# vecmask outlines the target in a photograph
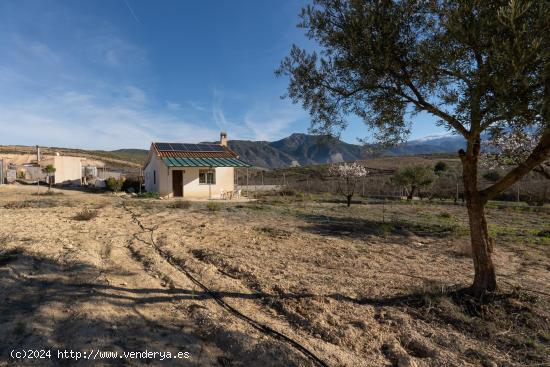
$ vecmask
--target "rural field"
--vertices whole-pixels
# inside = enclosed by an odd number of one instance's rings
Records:
[[[266,195],[253,202],[197,202],[136,198],[131,196],[53,189],[53,194],[36,196],[34,186],[0,186],[0,346],[0,365],[78,365],[287,366],[550,366],[550,212],[548,207],[507,206],[490,202],[487,213],[491,235],[496,239],[494,259],[496,263],[500,290],[477,301],[460,292],[472,282],[473,268],[469,248],[467,216],[464,206],[443,202],[381,202],[362,200],[349,208],[332,196]],[[174,360],[115,359],[79,360],[39,359],[14,362],[8,354],[17,348],[86,351],[155,351],[188,352],[189,358]]]

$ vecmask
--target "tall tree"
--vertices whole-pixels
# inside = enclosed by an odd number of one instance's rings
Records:
[[[375,139],[392,143],[402,140],[410,131],[410,115],[422,111],[436,116],[439,124],[467,139],[466,149],[458,152],[463,167],[462,176],[467,204],[475,275],[471,290],[477,294],[497,289],[497,283],[492,257],[493,241],[489,236],[484,210],[487,201],[513,184],[542,162],[550,153],[549,95],[550,83],[549,45],[550,21],[550,1],[504,0],[485,1],[481,0],[314,0],[313,4],[302,9],[300,27],[304,28],[308,37],[317,43],[318,51],[310,52],[294,45],[276,73],[289,76],[288,96],[296,103],[300,102],[311,114],[313,132],[334,132],[345,128],[348,115],[356,114],[373,130]],[[496,135],[508,131],[530,131],[537,137],[537,142],[527,157],[498,181],[487,187],[478,187],[478,167],[482,136]]]

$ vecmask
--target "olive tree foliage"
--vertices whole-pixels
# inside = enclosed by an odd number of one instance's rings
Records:
[[[337,178],[337,192],[345,196],[347,203],[347,207],[351,206],[352,197],[354,196],[357,185],[360,179],[366,176],[368,172],[365,167],[357,163],[344,163],[342,164],[337,164],[330,167],[328,171],[329,175]]]
[[[51,176],[52,178],[56,171],[56,168],[51,164],[50,164],[42,168],[42,172],[46,174],[48,185],[49,183],[48,191],[50,191],[52,186],[52,183]]]
[[[466,147],[458,152],[462,165],[462,178],[468,213],[475,275],[471,290],[477,294],[497,289],[495,270],[492,260],[493,241],[489,236],[485,214],[486,203],[544,161],[550,152],[549,100],[550,76],[549,55],[550,1],[508,0],[483,1],[479,0],[314,0],[313,4],[302,9],[300,26],[317,45],[316,51],[309,51],[294,45],[275,73],[289,77],[288,96],[296,103],[300,102],[311,114],[313,133],[337,133],[344,128],[350,115],[359,116],[372,131],[374,138],[382,142],[393,143],[403,140],[411,130],[411,115],[421,112],[433,115],[440,125],[466,138]],[[482,135],[494,136],[507,131],[536,131],[536,143],[525,159],[510,170],[501,179],[487,187],[478,187],[478,171]]]
[[[413,166],[409,166],[401,167],[391,178],[392,182],[398,185],[406,187],[407,191],[407,199],[411,201],[420,188],[431,185],[435,181],[436,176],[432,167],[423,165],[415,165]]]

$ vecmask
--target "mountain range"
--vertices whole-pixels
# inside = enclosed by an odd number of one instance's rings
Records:
[[[306,165],[331,163],[345,161],[353,161],[367,158],[369,149],[377,146],[368,146],[346,143],[334,137],[312,135],[300,133],[295,133],[285,138],[274,142],[260,141],[232,140],[228,142],[229,147],[238,154],[241,158],[254,166],[269,168],[280,168],[295,165]],[[377,154],[384,156],[401,156],[427,154],[452,154],[465,147],[465,143],[463,137],[452,135],[437,135],[409,141],[390,148],[378,150]]]
[[[450,135],[429,136],[421,139],[412,140],[390,148],[382,149],[374,145],[367,146],[347,143],[333,137],[295,133],[285,138],[274,142],[262,141],[232,140],[228,142],[229,147],[234,151],[245,161],[254,166],[272,169],[299,165],[304,166],[309,165],[361,160],[369,157],[369,152],[376,151],[378,156],[405,156],[435,154],[455,154],[461,148],[465,148],[465,143],[462,137]],[[149,150],[137,149],[122,149],[110,151],[73,149],[69,148],[41,147],[43,154],[54,154],[59,151],[63,154],[86,157],[103,160],[112,165],[127,165],[135,167],[141,166],[146,158]],[[34,154],[36,147],[18,146],[0,146],[0,154]]]

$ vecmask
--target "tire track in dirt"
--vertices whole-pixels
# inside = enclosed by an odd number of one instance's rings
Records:
[[[154,239],[154,231],[158,229],[158,226],[147,227],[143,224],[135,213],[122,202],[122,206],[125,211],[130,214],[133,222],[140,227],[142,233],[150,233],[150,244],[158,255],[174,268],[185,275],[188,279],[210,297],[222,308],[230,313],[237,318],[245,322],[253,328],[262,333],[289,345],[304,355],[317,366],[326,367],[330,366],[318,357],[304,345],[267,325],[259,322],[242,313],[234,307],[225,302],[218,292],[213,291],[199,280],[179,261],[170,254],[158,246]],[[137,233],[132,236],[137,241],[146,242],[140,238]],[[139,256],[136,252],[135,255]]]

